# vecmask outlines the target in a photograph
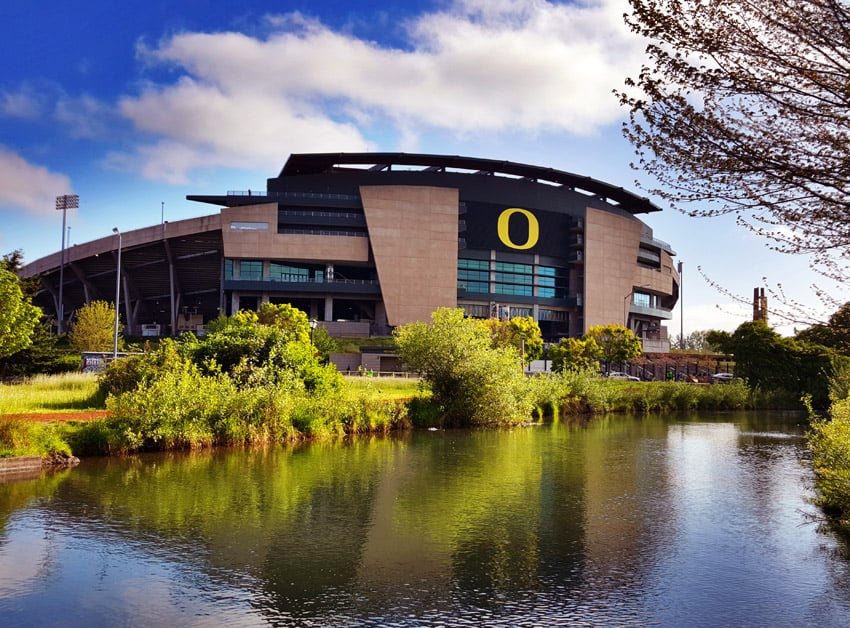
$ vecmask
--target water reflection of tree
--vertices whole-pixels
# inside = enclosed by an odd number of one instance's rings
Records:
[[[318,445],[293,449],[279,448],[163,454],[133,458],[88,461],[65,477],[46,504],[58,526],[117,539],[156,556],[206,573],[212,581],[232,586],[244,586],[246,577],[261,591],[251,591],[285,617],[322,615],[333,609],[334,602],[324,592],[350,589],[355,576],[370,513],[371,495],[384,458],[392,458],[393,440],[366,439],[349,445]]]

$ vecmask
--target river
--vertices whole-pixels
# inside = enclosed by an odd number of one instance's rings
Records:
[[[839,542],[818,523],[800,415],[776,413],[722,413],[696,416],[604,417],[585,423],[553,423],[506,431],[427,431],[284,448],[244,449],[85,460],[77,468],[0,486],[0,624],[7,626],[527,626],[847,626],[850,622],[850,560]]]

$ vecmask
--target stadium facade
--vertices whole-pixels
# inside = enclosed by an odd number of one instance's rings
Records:
[[[187,196],[190,200],[218,206],[217,214],[161,224],[121,234],[121,310],[127,335],[167,335],[202,330],[205,323],[222,313],[257,308],[262,302],[291,303],[339,335],[384,335],[397,325],[428,319],[437,307],[461,307],[472,317],[533,316],[547,340],[581,335],[590,325],[624,323],[641,337],[648,352],[669,349],[664,321],[670,319],[679,294],[680,279],[673,261],[674,251],[636,216],[661,210],[646,199],[601,181],[562,171],[523,164],[466,157],[395,153],[292,154],[278,176],[267,180],[267,190],[232,191],[222,195]],[[70,320],[76,308],[94,299],[115,300],[118,236],[112,235],[36,260],[23,269],[24,276],[40,275],[43,288],[35,302],[55,317],[63,275],[64,312]]]

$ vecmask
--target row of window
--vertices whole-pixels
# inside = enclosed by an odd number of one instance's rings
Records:
[[[567,269],[527,264],[500,262],[492,262],[484,260],[458,259],[458,286],[468,292],[485,294],[490,293],[517,296],[535,296],[547,298],[566,298],[568,291]],[[491,271],[493,280],[491,289]]]
[[[565,269],[552,267],[500,262],[493,262],[492,267],[493,282],[491,286],[491,262],[484,260],[458,259],[458,286],[467,292],[483,294],[498,294],[512,296],[555,298],[567,298],[568,284]],[[309,269],[271,261],[269,265],[269,280],[285,282],[310,281],[311,273],[316,281],[322,281],[324,277],[322,270],[311,271]],[[239,260],[238,279],[259,281],[263,279],[263,260]],[[228,259],[225,262],[225,279],[234,279],[234,260]],[[647,296],[635,292],[635,304],[644,305],[637,301],[638,297]]]
[[[311,271],[309,269],[292,266],[275,262],[271,262],[269,266],[269,279],[273,281],[305,282],[310,280]],[[238,264],[240,280],[258,281],[263,280],[263,260],[239,260]],[[234,259],[225,259],[225,279],[234,279]],[[314,276],[316,281],[322,281],[324,277],[322,270],[316,270]]]
[[[462,306],[467,316],[474,318],[502,317],[506,318],[525,317],[530,317],[533,313],[532,309],[527,307],[503,306],[494,303],[489,305],[485,304],[465,304]],[[564,322],[568,322],[568,312],[564,311],[539,308],[538,313],[538,321]]]

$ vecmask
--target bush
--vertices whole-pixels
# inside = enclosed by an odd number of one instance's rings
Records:
[[[173,340],[165,338],[161,341],[159,347],[154,351],[148,352],[142,355],[134,355],[121,358],[110,363],[107,368],[98,375],[99,390],[104,397],[115,396],[135,390],[141,385],[150,382],[173,368],[181,369],[186,360],[182,347]]]
[[[813,461],[817,482],[819,506],[833,519],[840,530],[850,536],[850,399],[844,399],[833,404],[830,410],[831,420],[817,419],[813,421],[808,437],[809,445],[813,453]]]
[[[236,389],[228,377],[204,377],[195,365],[187,359],[175,360],[160,376],[147,381],[143,381],[136,389],[108,399],[107,406],[113,416],[107,421],[112,426],[120,427],[125,439],[123,446],[130,450],[143,449],[169,449],[206,447],[214,443],[213,424],[221,417],[223,406]]]
[[[59,456],[66,457],[71,455],[71,447],[62,437],[56,425],[48,423],[34,423],[29,421],[17,419],[0,418],[0,458],[30,455],[40,456],[44,458]]]
[[[465,319],[463,310],[442,308],[433,313],[431,325],[419,322],[402,326],[396,330],[395,335],[401,359],[410,368],[420,373],[431,389],[434,403],[442,408],[445,425],[450,426],[465,426],[513,424],[528,420],[531,414],[532,400],[525,385],[518,353],[513,347],[492,347],[488,329],[473,319]]]
[[[443,411],[441,407],[429,398],[419,397],[415,397],[408,402],[408,412],[410,419],[412,425],[417,428],[439,428],[442,424]]]

